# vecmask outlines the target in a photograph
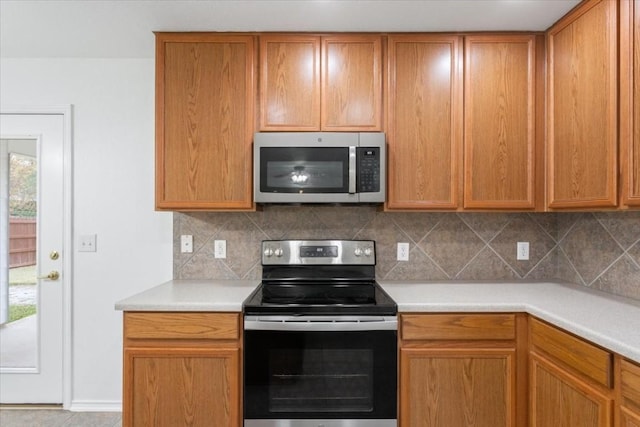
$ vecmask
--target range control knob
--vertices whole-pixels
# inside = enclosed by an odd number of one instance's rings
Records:
[[[281,257],[283,256],[283,252],[282,248],[276,248],[274,252],[275,256],[277,257]]]
[[[264,251],[264,256],[269,257],[271,257],[274,253],[273,249],[269,248],[266,248]]]
[[[372,254],[372,249],[370,248],[365,248],[364,253],[364,254],[366,257],[370,257]]]
[[[358,247],[358,248],[355,249],[354,253],[356,257],[360,257],[363,253],[362,249]]]

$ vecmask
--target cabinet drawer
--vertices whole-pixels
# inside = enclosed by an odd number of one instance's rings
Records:
[[[621,364],[621,388],[622,396],[625,400],[631,402],[640,409],[640,366],[622,359]]]
[[[564,364],[600,384],[610,389],[612,382],[612,354],[585,341],[544,323],[532,317],[530,324],[531,330],[531,344]]]
[[[124,339],[169,339],[200,340],[239,339],[239,313],[213,313],[155,312],[124,312]]]
[[[407,314],[401,316],[402,340],[511,340],[515,339],[515,314],[421,314],[411,315]]]

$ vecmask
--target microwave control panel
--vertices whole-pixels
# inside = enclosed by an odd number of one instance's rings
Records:
[[[380,192],[380,147],[358,147],[356,155],[358,167],[357,168],[357,186],[358,192]]]

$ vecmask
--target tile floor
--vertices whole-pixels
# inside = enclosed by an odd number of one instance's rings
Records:
[[[121,427],[121,412],[71,412],[56,408],[38,408],[6,407],[0,406],[0,426],[5,427]]]

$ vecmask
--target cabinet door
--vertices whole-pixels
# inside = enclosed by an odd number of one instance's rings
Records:
[[[594,387],[537,354],[532,352],[531,357],[530,403],[531,427],[612,427],[612,398],[604,394]]]
[[[240,426],[240,358],[239,349],[168,349],[149,348],[143,349],[125,349],[124,397],[123,425],[131,427],[164,426]]]
[[[266,35],[260,37],[260,98],[261,114],[260,129],[264,131],[283,130],[320,130],[320,37],[303,35]]]
[[[251,147],[254,124],[253,107],[255,101],[254,66],[254,40],[252,36],[189,33],[183,34],[158,33],[156,42],[156,209],[183,210],[212,209],[252,209],[252,180]]]
[[[459,206],[460,164],[462,136],[462,56],[461,38],[438,36],[397,36],[388,37],[389,68],[388,73],[388,194],[387,209],[455,209]]]
[[[336,35],[322,38],[322,67],[321,124],[322,130],[330,131],[334,130],[341,131],[351,130],[356,131],[380,131],[382,127],[382,119],[381,115],[382,107],[382,59],[381,36],[375,35]]]
[[[531,209],[535,207],[536,173],[535,156],[536,152],[536,38],[532,35],[483,36],[470,36],[465,39],[465,91],[464,108],[465,112],[464,161],[464,208],[476,208]]]
[[[620,50],[620,130],[621,152],[622,203],[628,206],[640,206],[640,0],[620,1],[620,27],[621,31]]]
[[[401,362],[400,407],[400,427],[488,427],[515,426],[515,350],[505,349],[461,349],[444,350],[420,348],[401,348],[400,353]]]
[[[640,413],[634,413],[622,407],[620,418],[620,427],[640,427]]]
[[[621,421],[621,427],[640,427],[640,365],[631,362],[626,360],[621,360],[620,363],[620,403],[619,413]]]
[[[548,96],[548,204],[550,208],[577,208],[614,207],[617,203],[617,24],[616,10],[618,2],[606,0],[588,0],[550,29],[548,36],[549,91]]]

